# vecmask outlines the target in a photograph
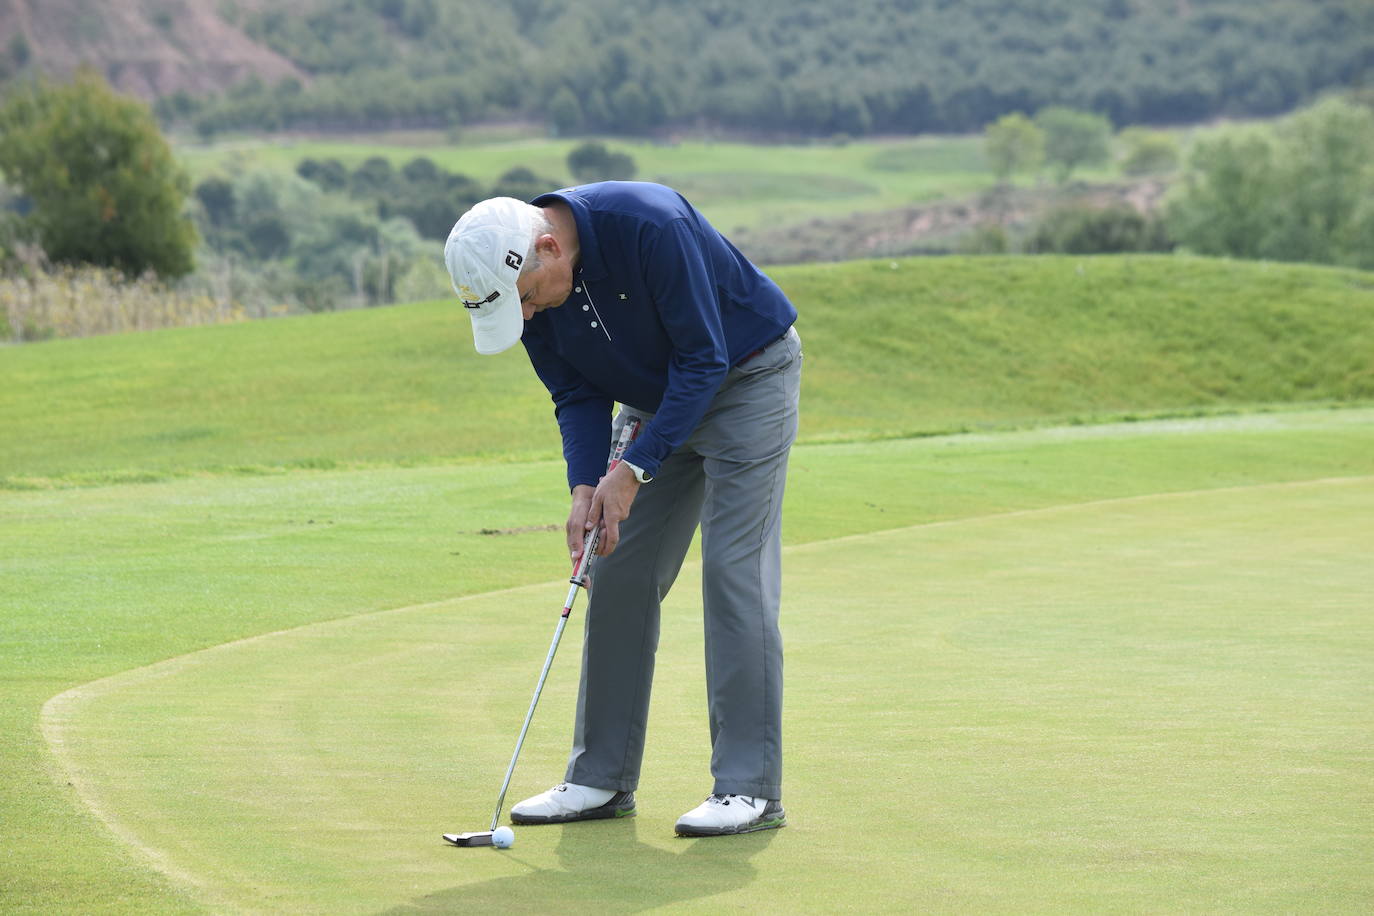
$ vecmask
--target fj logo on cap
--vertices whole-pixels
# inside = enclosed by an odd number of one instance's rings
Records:
[[[523,262],[523,256],[512,250],[508,250],[505,260],[506,265],[511,268],[518,271]]]

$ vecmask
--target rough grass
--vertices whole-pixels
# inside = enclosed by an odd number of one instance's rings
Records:
[[[245,320],[247,312],[239,305],[202,293],[186,292],[165,284],[152,275],[131,279],[110,268],[31,266],[27,271],[0,276],[0,341],[19,342],[110,334],[166,328],[228,323]]]
[[[798,305],[806,355],[802,440],[864,439],[1152,416],[1224,412],[1313,402],[1351,404],[1374,398],[1374,274],[1324,268],[1167,257],[905,259],[794,267],[772,272]],[[0,440],[0,486],[15,488],[154,479],[185,473],[263,473],[298,468],[536,458],[559,453],[550,405],[519,348],[491,359],[474,355],[466,319],[453,302],[438,303],[0,349],[0,417],[8,434]]]
[[[801,266],[777,272],[802,311],[811,383],[820,394],[807,400],[809,419],[832,434],[866,437],[1042,422],[1089,422],[1102,417],[1135,417],[1157,412],[1211,411],[1309,401],[1356,402],[1374,397],[1374,274],[1350,271],[1169,256],[972,258],[856,262],[839,267]]]

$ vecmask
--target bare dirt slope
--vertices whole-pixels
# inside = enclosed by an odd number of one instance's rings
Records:
[[[1147,216],[1159,212],[1170,184],[1159,177],[1106,184],[1079,183],[1071,188],[1014,188],[882,211],[859,213],[844,217],[816,219],[800,224],[731,232],[731,240],[750,258],[770,265],[946,253],[955,250],[968,234],[981,228],[998,227],[1010,233],[1025,234],[1057,206],[1072,205],[1099,208],[1122,203]]]
[[[253,74],[271,84],[289,76],[305,80],[305,75],[286,58],[256,42],[223,16],[255,6],[252,0],[0,0],[0,49],[9,49],[20,35],[27,45],[29,66],[46,75],[62,78],[83,64],[96,68],[118,89],[148,100],[182,91],[195,95],[216,92]]]

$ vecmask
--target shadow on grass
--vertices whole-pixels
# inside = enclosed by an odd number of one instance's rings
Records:
[[[771,830],[740,836],[704,839],[678,839],[671,852],[639,841],[636,820],[602,821],[554,827],[521,828],[516,847],[508,851],[454,849],[454,856],[503,854],[530,868],[527,873],[458,887],[426,896],[386,911],[384,915],[461,911],[513,912],[576,911],[593,908],[599,913],[636,913],[665,905],[740,889],[752,883],[758,872],[749,859],[767,847],[779,831]],[[542,868],[519,858],[518,840],[536,831],[561,830],[556,851],[560,868]]]

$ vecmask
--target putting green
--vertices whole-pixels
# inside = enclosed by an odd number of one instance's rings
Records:
[[[511,851],[451,849],[438,834],[485,828],[565,587],[558,582],[301,627],[212,648],[66,691],[44,707],[42,730],[82,798],[126,841],[216,911],[405,912],[493,908],[515,912],[746,908],[758,911],[1363,911],[1374,905],[1371,869],[1374,721],[1374,478],[1364,477],[1133,498],[939,523],[788,548],[784,627],[788,648],[787,829],[731,839],[676,840],[671,823],[710,788],[695,570],[689,566],[667,606],[637,819],[519,830]],[[510,792],[516,799],[559,779],[569,738],[580,639],[573,626],[565,639]]]

